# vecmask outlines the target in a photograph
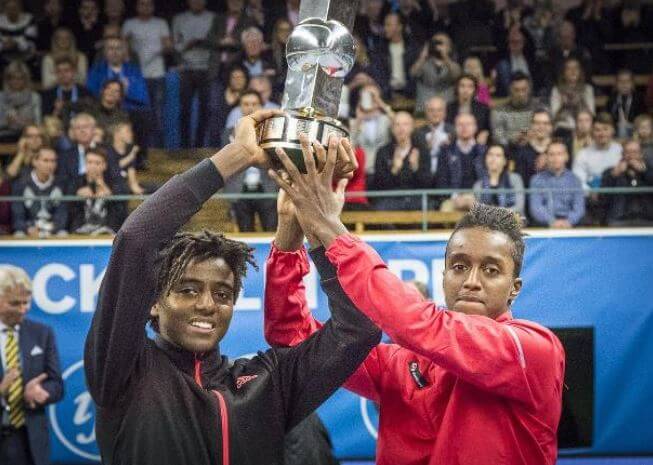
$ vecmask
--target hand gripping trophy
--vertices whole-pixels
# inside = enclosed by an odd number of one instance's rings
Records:
[[[282,148],[301,171],[305,171],[299,138],[300,133],[306,133],[310,140],[316,140],[326,146],[332,133],[347,138],[349,132],[336,120],[344,78],[353,66],[355,59],[355,46],[351,31],[357,11],[358,0],[302,0],[299,13],[299,21],[290,36],[286,45],[286,54],[288,70],[282,104],[285,114],[269,118],[258,126],[259,144],[272,159],[276,161],[275,148]]]

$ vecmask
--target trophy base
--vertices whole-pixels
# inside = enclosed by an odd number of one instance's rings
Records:
[[[329,139],[332,134],[341,137],[349,137],[349,133],[339,121],[330,117],[314,116],[307,116],[305,112],[289,111],[282,115],[271,117],[261,123],[258,128],[259,144],[272,160],[273,168],[278,169],[282,166],[275,152],[276,148],[282,148],[288,156],[302,173],[306,173],[306,169],[299,139],[299,134],[306,133],[311,141],[316,140],[327,148]]]

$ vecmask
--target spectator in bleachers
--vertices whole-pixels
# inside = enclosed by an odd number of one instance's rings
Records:
[[[108,175],[108,156],[106,150],[95,147],[86,151],[84,158],[85,172],[72,179],[72,190],[76,195],[84,198],[83,202],[72,202],[70,206],[70,231],[77,234],[97,235],[102,234],[114,234],[120,227],[124,218],[124,205],[120,202],[106,200],[107,196],[127,193],[121,189],[122,183],[113,184]]]
[[[20,60],[26,63],[30,63],[35,56],[36,48],[37,28],[32,14],[28,13],[23,10],[23,5],[21,0],[6,0],[4,3],[4,8],[0,16],[0,69],[4,66],[15,60]]]
[[[527,139],[527,132],[531,122],[533,113],[536,108],[536,104],[532,96],[532,88],[529,76],[519,71],[514,73],[511,78],[509,99],[505,104],[494,109],[491,114],[492,137],[494,142],[505,146],[512,145],[523,145]]]
[[[415,111],[419,113],[423,112],[425,102],[431,97],[435,95],[443,96],[448,101],[453,101],[454,87],[455,83],[461,73],[461,66],[454,61],[452,43],[448,35],[444,33],[436,33],[424,46],[418,58],[410,68],[410,75],[416,82],[416,98]]]
[[[274,90],[276,94],[281,95],[284,89],[287,72],[286,51],[286,44],[293,27],[289,21],[284,18],[280,18],[276,22],[272,31],[272,35],[270,48],[272,61],[275,71],[275,79],[273,83]],[[357,48],[356,53],[360,53]]]
[[[233,64],[240,59],[239,55],[242,49],[241,40],[242,33],[249,28],[255,26],[255,22],[251,18],[247,16],[245,9],[245,0],[226,0],[226,13],[216,15],[213,20],[208,36],[208,40],[211,45],[210,74],[212,78],[216,78]]]
[[[248,89],[256,91],[260,96],[262,103],[262,108],[269,109],[276,109],[280,107],[279,103],[272,100],[272,85],[270,79],[266,76],[258,76],[252,78],[249,82]],[[232,108],[227,117],[225,129],[230,129],[234,127],[239,119],[243,116],[240,105],[236,106],[237,107]]]
[[[6,177],[10,182],[26,174],[32,166],[32,161],[38,152],[45,144],[45,138],[42,129],[37,125],[30,124],[24,127],[20,138],[17,144],[17,152],[12,158],[6,169]]]
[[[57,175],[69,182],[71,182],[86,173],[85,155],[90,150],[95,149],[98,144],[95,139],[96,121],[94,117],[87,113],[79,113],[72,118],[70,127],[71,141],[75,144],[72,149],[59,153],[57,168]],[[111,184],[115,184],[121,180],[119,164],[116,158],[109,156],[107,176]]]
[[[69,29],[65,28],[59,28],[52,34],[51,46],[48,52],[43,58],[41,62],[41,84],[43,89],[49,89],[57,85],[57,77],[55,67],[55,63],[59,60],[65,57],[69,58],[73,63],[74,79],[78,84],[83,85],[86,83],[88,67],[87,56],[78,51],[75,37]]]
[[[176,50],[181,54],[180,91],[180,105],[182,109],[180,121],[181,125],[181,146],[188,148],[193,140],[196,146],[204,144],[209,120],[210,83],[208,74],[210,54],[207,38],[214,19],[215,14],[206,9],[206,0],[187,0],[188,10],[175,16],[172,23],[173,38]],[[193,135],[191,125],[191,116],[192,100],[197,95],[199,105],[196,131]]]
[[[500,60],[497,64],[494,71],[495,75],[496,95],[500,97],[508,96],[515,73],[519,73],[527,78],[533,79],[535,72],[534,60],[530,53],[525,49],[526,39],[520,28],[514,28],[510,30],[507,39],[507,55]]]
[[[249,77],[247,69],[240,64],[235,64],[226,72],[226,86],[215,86],[212,92],[216,94],[211,100],[211,122],[209,144],[214,147],[223,145],[222,138],[226,125],[226,121],[229,114],[239,103],[240,96],[247,88],[249,84]]]
[[[70,149],[73,147],[73,143],[69,138],[61,120],[54,116],[50,115],[43,118],[43,130],[46,137],[50,142],[50,146],[56,150],[58,154]]]
[[[145,191],[138,181],[136,166],[137,155],[139,151],[139,147],[134,144],[134,135],[131,123],[125,120],[119,120],[112,123],[107,129],[109,141],[108,151],[113,153],[112,155],[114,159],[118,159],[120,170],[120,175],[132,194],[137,195],[143,195]]]
[[[510,34],[510,30],[516,27],[518,28],[522,28],[526,19],[533,14],[533,10],[531,7],[527,6],[524,0],[508,0],[505,5],[504,8],[498,11],[494,22],[497,28],[495,35],[496,39],[500,41]]]
[[[458,114],[465,113],[471,113],[475,117],[477,124],[477,132],[476,137],[479,144],[486,145],[489,137],[490,123],[490,110],[486,105],[482,104],[475,99],[478,83],[475,77],[469,74],[463,74],[456,80],[455,96],[455,100],[447,105],[447,122],[453,124]]]
[[[55,30],[67,26],[66,20],[63,13],[63,9],[62,0],[45,0],[43,8],[44,15],[37,23],[37,32],[36,47],[37,51],[44,53],[51,48],[51,39]]]
[[[630,140],[623,143],[623,159],[612,168],[609,168],[603,173],[601,187],[632,188],[653,186],[653,166],[647,164],[642,152],[641,144],[635,140]],[[606,210],[606,218],[608,226],[641,226],[653,224],[653,194],[640,194],[621,193],[610,195],[604,195],[604,203]]]
[[[144,109],[149,106],[149,98],[145,81],[138,64],[128,62],[128,53],[126,44],[124,39],[120,37],[109,37],[104,40],[104,58],[96,62],[90,69],[87,84],[88,90],[99,99],[104,82],[112,80],[118,80],[122,83],[124,95],[123,101],[123,108],[128,111]]]
[[[94,63],[96,53],[100,49],[103,37],[104,26],[100,20],[100,12],[97,0],[81,0],[79,5],[78,16],[75,18],[70,26],[76,38],[79,49],[86,55],[88,63]]]
[[[530,182],[531,189],[552,189],[552,192],[537,192],[529,194],[529,212],[534,226],[546,226],[556,228],[570,228],[578,225],[585,215],[585,203],[581,181],[571,171],[566,168],[568,157],[567,148],[563,141],[557,140],[551,143],[547,149],[547,169],[533,176]]]
[[[255,232],[255,216],[258,215],[263,231],[272,231],[276,229],[277,223],[276,199],[264,199],[239,199],[231,203],[231,209],[232,215],[238,226],[240,232]],[[252,166],[239,174],[230,178],[225,185],[224,193],[273,193],[278,191],[276,184],[268,175],[266,170]],[[258,93],[252,90],[246,90],[240,96],[239,103],[243,116],[247,116],[262,107],[262,102]],[[233,142],[233,127],[226,138],[225,143]]]
[[[594,117],[592,113],[588,110],[581,110],[576,114],[575,123],[571,146],[572,148],[571,157],[572,163],[576,158],[576,157],[580,150],[590,146],[593,143],[592,134],[593,121]]]
[[[251,27],[242,32],[241,39],[242,53],[239,58],[240,63],[247,68],[250,78],[264,75],[274,79],[275,73],[275,69],[269,51],[264,50],[265,44],[263,34],[257,27]]]
[[[629,70],[625,69],[620,69],[616,75],[616,84],[607,104],[607,108],[616,124],[616,137],[622,139],[632,136],[632,124],[635,118],[646,111],[643,97],[636,91],[633,73]]]
[[[571,121],[569,125],[573,127],[573,120],[576,113],[582,109],[586,109],[595,114],[596,108],[594,94],[594,90],[591,84],[586,83],[584,72],[580,63],[576,58],[569,58],[564,62],[563,71],[556,86],[552,89],[550,97],[550,108],[553,116],[559,119],[563,119]]]
[[[561,24],[558,30],[556,46],[551,48],[550,53],[551,73],[549,77],[550,82],[555,82],[559,76],[563,73],[563,68],[567,59],[574,58],[578,60],[581,64],[585,73],[588,77],[592,75],[592,57],[588,49],[578,44],[576,34],[576,30],[574,25],[571,21],[565,20]]]
[[[359,100],[355,112],[355,117],[350,122],[350,136],[353,145],[363,148],[366,155],[366,163],[363,168],[368,175],[368,184],[372,184],[370,177],[374,172],[378,150],[390,142],[390,130],[394,113],[387,103],[383,101],[379,87],[373,84],[364,86],[361,90]]]
[[[122,34],[128,42],[132,50],[137,56],[146,85],[151,104],[153,120],[151,127],[150,146],[163,147],[163,113],[166,87],[165,76],[166,72],[165,55],[171,52],[173,48],[170,29],[166,20],[162,18],[154,16],[154,0],[136,0],[136,17],[128,19],[122,27]]]
[[[371,55],[372,67],[384,70],[378,74],[386,81],[378,83],[382,89],[389,88],[393,92],[399,93],[408,96],[412,96],[414,92],[413,82],[409,73],[410,66],[414,63],[419,52],[413,42],[405,39],[404,26],[400,15],[396,13],[388,13],[384,20],[384,39],[377,50]]]
[[[104,0],[104,16],[105,24],[121,28],[123,24],[124,20],[125,12],[125,5],[124,0]]]
[[[263,4],[263,0],[246,0],[245,15],[248,18],[253,22],[255,26],[262,30],[266,25],[266,8]]]
[[[381,94],[384,98],[391,98],[391,91],[387,77],[382,75],[383,69],[376,66],[373,60],[363,42],[359,37],[354,36],[356,48],[356,53],[354,65],[345,79],[345,84],[349,93],[348,96],[348,107],[349,111],[356,108],[360,95],[360,90],[367,85],[376,85],[380,86]]]
[[[613,167],[622,159],[622,149],[621,145],[613,140],[614,132],[614,127],[612,117],[607,113],[599,113],[595,118],[593,123],[592,132],[593,143],[588,147],[579,151],[573,163],[573,171],[580,180],[585,189],[600,187],[602,173],[607,169]]]
[[[67,233],[66,228],[68,218],[66,202],[60,200],[66,189],[61,179],[55,177],[57,162],[57,155],[53,148],[41,147],[37,152],[32,161],[32,170],[15,182],[12,188],[12,194],[25,197],[25,200],[12,202],[12,214],[14,235],[18,237],[28,236],[33,238],[46,237],[57,234],[62,235]],[[38,200],[33,197],[47,197],[47,200]]]
[[[40,95],[32,90],[29,68],[22,61],[13,61],[4,69],[3,78],[3,87],[0,93],[0,141],[11,142],[16,141],[24,127],[30,124],[40,124],[42,119],[41,100]]]
[[[529,36],[533,45],[535,63],[536,67],[549,66],[550,49],[554,42],[554,32],[558,19],[551,0],[541,0],[535,2],[534,12],[522,21],[524,29]]]
[[[280,0],[276,2],[266,2],[266,21],[268,29],[265,32],[266,37],[271,37],[271,29],[279,18],[283,18],[288,20],[293,27],[299,22],[299,14],[300,0]]]
[[[44,115],[52,115],[60,119],[65,127],[68,127],[70,118],[76,113],[80,111],[84,106],[88,106],[92,98],[90,94],[86,88],[75,80],[76,75],[74,59],[69,56],[65,55],[57,58],[54,64],[54,72],[56,77],[55,86],[41,92],[42,104],[42,110]]]
[[[483,65],[479,57],[473,56],[468,56],[463,63],[463,72],[471,75],[476,78],[477,85],[477,89],[475,97],[478,102],[487,106],[490,106],[491,102],[491,91],[488,78],[484,75]]]
[[[609,63],[603,50],[603,45],[611,40],[613,36],[613,30],[612,17],[610,14],[608,6],[604,0],[583,0],[580,6],[567,10],[566,19],[573,23],[581,46],[586,48],[590,51],[594,65],[594,69],[600,73],[608,72]]]
[[[414,120],[411,114],[401,110],[395,114],[392,120],[392,142],[379,149],[375,162],[374,179],[374,190],[385,190],[418,189],[427,187],[430,180],[429,155],[420,151],[412,142],[411,138],[414,128]],[[420,208],[421,200],[419,196],[401,196],[399,197],[381,197],[376,199],[375,207],[380,210],[416,210]]]
[[[639,142],[643,152],[646,163],[650,166],[653,166],[653,117],[647,114],[645,114],[637,117],[634,122],[634,139]]]
[[[122,82],[116,79],[112,79],[104,82],[100,91],[100,95],[98,101],[90,108],[90,112],[94,117],[98,127],[106,128],[116,121],[130,120],[129,114],[122,109],[122,104],[124,96],[124,88]]]
[[[455,119],[455,140],[450,144],[442,149],[435,178],[435,187],[439,189],[472,189],[476,181],[481,178],[484,170],[484,155],[487,147],[477,143],[475,136],[477,128],[474,116],[467,113],[461,113]],[[459,210],[468,210],[474,202],[474,194],[456,193],[451,195],[450,199],[444,200],[440,205],[440,209],[444,211]]]
[[[519,174],[528,188],[531,179],[536,173],[541,171],[546,167],[547,159],[546,151],[552,140],[553,126],[551,116],[546,109],[541,109],[534,112],[531,121],[531,125],[528,131],[527,141],[525,144],[516,146],[513,150],[512,157],[514,161],[514,171]]]
[[[414,145],[423,153],[428,153],[430,162],[429,168],[431,180],[430,186],[436,185],[434,177],[437,170],[441,150],[454,140],[454,127],[446,121],[447,109],[445,99],[436,96],[429,99],[426,103],[425,110],[426,124],[416,130],[413,134]]]
[[[431,5],[427,2],[416,0],[398,0],[398,12],[402,18],[402,22],[404,25],[404,32],[406,36],[411,38],[411,40],[420,43],[426,42],[432,34],[433,28],[433,12],[431,9]]]
[[[378,50],[384,38],[384,20],[386,12],[387,3],[383,0],[368,0],[362,4],[360,13],[357,17],[354,24],[354,29],[355,35],[361,38],[364,43],[365,48],[371,53]]]
[[[639,0],[621,0],[617,6],[611,11],[611,16],[614,20],[614,30],[611,38],[613,42],[622,43],[645,43],[653,40],[653,32],[650,27],[653,23],[653,11],[650,10],[650,3]],[[624,68],[630,69],[637,73],[642,72],[648,72],[652,56],[645,50],[623,50],[614,58],[618,66]]]
[[[525,215],[525,193],[521,191],[524,187],[523,181],[520,175],[509,171],[508,166],[508,160],[503,146],[496,144],[489,146],[484,157],[484,169],[481,178],[475,182],[474,187],[476,200],[486,204],[499,206],[510,209],[517,213],[523,218]],[[498,189],[510,189],[515,190],[512,192],[492,192]]]

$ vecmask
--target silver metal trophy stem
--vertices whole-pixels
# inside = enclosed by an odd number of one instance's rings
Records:
[[[282,103],[285,114],[265,121],[259,126],[259,143],[274,160],[274,150],[278,147],[283,148],[300,169],[304,169],[298,134],[307,133],[311,140],[317,140],[326,145],[331,134],[348,138],[348,132],[337,120],[341,92],[344,78],[353,66],[355,58],[355,48],[351,31],[357,11],[358,0],[302,0],[300,6],[299,21],[289,38],[286,48],[288,71]]]

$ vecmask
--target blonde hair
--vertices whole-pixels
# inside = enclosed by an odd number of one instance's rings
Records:
[[[76,39],[74,35],[70,29],[62,27],[63,28],[57,28],[52,35],[50,53],[55,60],[63,56],[67,56],[71,58],[75,64],[77,63],[79,54],[76,43]],[[60,48],[57,44],[57,37],[62,34],[67,34],[70,40],[70,46],[67,48]]]
[[[633,135],[635,139],[641,142],[647,143],[653,141],[653,117],[647,114],[638,115],[634,120],[633,124],[634,128],[634,135]],[[639,130],[642,124],[646,123],[647,121],[652,127],[652,134],[650,135],[648,140],[640,140],[639,135]]]
[[[8,83],[10,76],[20,74],[22,78],[26,80],[26,88],[31,89],[32,85],[29,69],[25,63],[19,60],[15,60],[10,62],[4,70],[3,77],[3,90],[8,91]]]
[[[32,284],[28,275],[25,270],[19,267],[11,265],[0,265],[0,296],[4,297],[5,293],[20,286],[30,293],[32,292]]]

